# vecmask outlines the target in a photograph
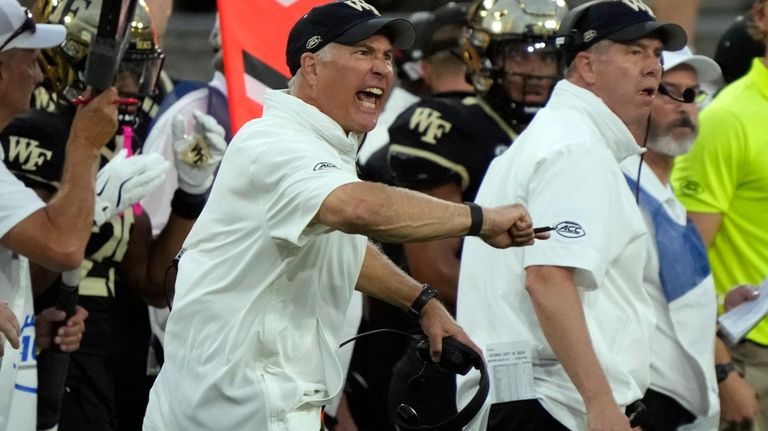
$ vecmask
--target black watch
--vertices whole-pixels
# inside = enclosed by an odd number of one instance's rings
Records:
[[[717,381],[719,383],[723,382],[730,374],[732,372],[736,371],[736,365],[732,362],[728,362],[723,364],[716,364],[715,369]]]
[[[420,313],[423,308],[429,300],[435,298],[439,299],[439,294],[437,290],[433,288],[428,284],[422,284],[422,290],[420,294],[413,302],[409,308],[408,313],[413,317],[417,319],[420,317]]]

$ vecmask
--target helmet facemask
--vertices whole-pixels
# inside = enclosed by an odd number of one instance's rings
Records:
[[[562,0],[496,0],[498,1],[477,1],[469,11],[469,24],[463,40],[464,59],[468,67],[468,80],[485,100],[516,130],[521,131],[530,121],[535,113],[546,103],[557,80],[561,78],[558,67],[558,54],[554,42],[554,35],[567,11],[565,4]]]

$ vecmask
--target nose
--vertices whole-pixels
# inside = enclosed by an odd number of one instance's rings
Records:
[[[662,69],[661,58],[654,55],[650,55],[649,58],[650,58],[646,67],[646,73],[651,76],[653,76],[660,80],[662,73]]]
[[[377,74],[384,75],[391,74],[393,73],[392,62],[386,56],[382,55],[376,55],[373,61],[372,67],[372,71]]]

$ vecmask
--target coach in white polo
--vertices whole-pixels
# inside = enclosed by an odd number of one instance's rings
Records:
[[[565,56],[566,78],[557,84],[548,103],[509,149],[491,163],[475,201],[483,206],[513,201],[525,201],[538,225],[550,224],[556,227],[551,239],[524,249],[494,250],[469,238],[464,242],[459,283],[457,319],[484,351],[491,375],[491,395],[484,414],[465,429],[478,430],[630,430],[629,414],[649,385],[650,339],[654,326],[654,310],[642,284],[648,234],[637,204],[621,172],[619,161],[640,152],[651,104],[661,80],[661,49],[680,49],[686,44],[685,32],[677,25],[657,21],[641,0],[606,0],[587,3],[570,11],[562,22],[557,42]],[[465,377],[458,379],[458,404],[463,405],[472,395],[477,379]]]

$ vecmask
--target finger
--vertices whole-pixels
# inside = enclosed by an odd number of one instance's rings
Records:
[[[535,239],[540,240],[545,240],[550,238],[550,233],[546,232],[542,233],[535,234]]]
[[[53,339],[55,343],[61,346],[74,346],[79,345],[82,338],[82,334],[77,334],[73,335],[61,336],[57,336]]]
[[[200,126],[195,128],[202,134],[207,133],[213,133],[224,138],[225,134],[224,128],[220,125],[216,119],[211,116],[196,110],[193,114],[196,121],[196,126]]]
[[[438,363],[440,361],[440,357],[442,352],[442,337],[440,336],[434,337],[430,336],[429,338],[430,350],[430,354],[431,358],[434,363]]]
[[[53,322],[63,321],[66,317],[66,313],[53,307],[51,307],[44,310],[38,315],[38,319],[43,321]]]
[[[21,327],[19,322],[12,310],[8,306],[8,312],[10,316],[8,320],[11,326],[11,327],[16,334],[19,334],[21,331]]]
[[[19,332],[11,327],[5,327],[0,328],[0,332],[5,336],[11,345],[15,349],[19,349],[20,345],[19,338]]]
[[[180,114],[173,118],[172,125],[172,135],[174,139],[174,148],[177,148],[176,142],[182,140],[186,133],[186,129],[185,118]]]

